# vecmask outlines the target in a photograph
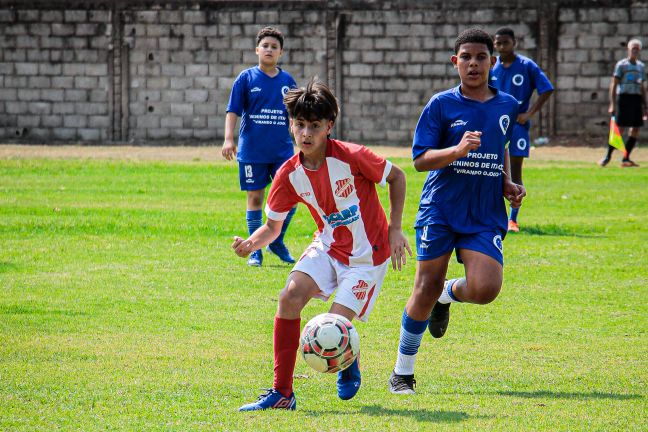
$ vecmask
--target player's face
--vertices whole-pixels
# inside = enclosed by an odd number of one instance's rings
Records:
[[[309,121],[302,118],[291,119],[291,131],[294,137],[297,146],[303,153],[306,158],[312,160],[318,160],[324,157],[326,146],[327,138],[333,126],[333,121],[324,119]]]
[[[283,52],[279,40],[273,37],[264,37],[259,43],[255,50],[261,64],[272,66],[277,65],[279,58]]]
[[[463,85],[472,88],[480,87],[488,84],[489,71],[496,61],[495,57],[491,55],[486,45],[482,43],[466,43],[460,45],[458,53],[451,58],[452,63],[458,71]]]
[[[628,48],[628,57],[634,60],[638,59],[641,49],[639,44],[637,43],[632,43]]]
[[[494,39],[494,46],[495,48],[501,56],[506,57],[512,55],[514,51],[515,44],[515,40],[508,35],[496,35]]]

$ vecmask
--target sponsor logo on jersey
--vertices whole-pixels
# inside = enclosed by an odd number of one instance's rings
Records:
[[[356,285],[352,287],[352,291],[354,295],[357,299],[361,301],[365,300],[367,293],[368,288],[369,286],[365,281],[361,280],[359,280],[357,285]]]
[[[344,198],[348,197],[353,191],[354,187],[352,183],[350,178],[346,178],[344,179],[336,181],[336,189],[334,193],[337,197]]]
[[[493,237],[493,243],[497,249],[501,252],[503,252],[503,244],[502,239],[500,235],[497,235]]]
[[[462,126],[467,125],[468,122],[464,121],[460,119],[459,119],[455,121],[450,125],[450,129],[451,128],[458,126]]]
[[[262,89],[258,87],[255,87],[251,89],[250,92],[250,93],[259,92],[262,90]]]
[[[498,78],[496,76],[492,76],[491,79],[492,81],[496,81]]]
[[[311,193],[307,191],[306,192],[300,193],[300,197],[304,198],[312,195],[311,194]]]
[[[524,79],[523,75],[519,74],[517,74],[512,77],[512,83],[517,86],[521,86],[523,84],[524,80]]]
[[[510,117],[507,115],[502,115],[499,119],[499,125],[502,131],[503,135],[506,135],[507,130],[510,124]]]
[[[330,215],[324,215],[324,218],[329,225],[333,228],[344,225],[348,225],[358,220],[360,216],[359,209],[357,205],[353,205],[348,208],[342,210],[338,212],[331,213]]]

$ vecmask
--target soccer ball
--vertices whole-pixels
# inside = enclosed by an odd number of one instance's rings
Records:
[[[300,338],[300,351],[307,364],[318,372],[329,373],[334,373],[345,369],[351,365],[359,353],[360,341],[358,332],[349,320],[339,314],[325,313],[315,317],[306,324]]]

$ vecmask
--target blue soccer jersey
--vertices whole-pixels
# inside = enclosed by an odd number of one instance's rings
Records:
[[[518,114],[518,102],[511,96],[491,88],[496,95],[483,103],[463,96],[459,86],[433,96],[423,110],[415,130],[412,153],[415,159],[430,149],[442,149],[457,145],[466,131],[481,131],[481,145],[477,150],[443,168],[430,171],[424,184],[415,226],[420,227],[435,224],[446,225],[456,233],[474,233],[498,229],[504,234],[507,229],[507,215],[503,197],[503,180],[502,175],[506,145],[510,141],[512,126]]]
[[[287,110],[283,103],[283,97],[289,89],[296,87],[296,82],[288,73],[280,69],[276,77],[271,77],[264,73],[259,67],[255,66],[241,72],[234,82],[226,112],[232,112],[241,117],[237,155],[237,161],[247,163],[269,163],[282,162],[290,158],[293,154],[293,143],[289,132]]]
[[[509,67],[502,66],[500,56],[497,57],[497,61],[490,73],[490,84],[494,87],[513,96],[518,101],[519,107],[518,112],[523,113],[528,111],[530,100],[535,89],[539,95],[552,90],[553,86],[542,70],[530,59],[524,56],[516,54],[516,58]],[[526,122],[527,130],[531,122]]]

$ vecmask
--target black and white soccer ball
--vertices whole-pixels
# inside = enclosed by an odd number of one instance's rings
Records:
[[[345,369],[351,365],[359,353],[360,345],[360,340],[358,332],[349,320],[339,314],[325,313],[317,316],[310,320],[303,329],[300,340],[300,351],[307,364],[318,372],[329,373],[334,373]]]

